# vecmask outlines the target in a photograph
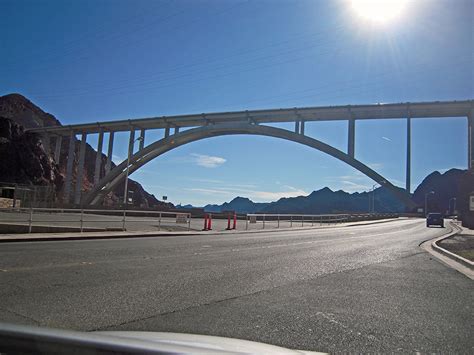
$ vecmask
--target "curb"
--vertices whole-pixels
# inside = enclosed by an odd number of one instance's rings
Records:
[[[80,235],[67,236],[35,237],[9,238],[2,238],[0,234],[0,243],[12,243],[31,242],[54,241],[64,241],[71,240],[75,241],[80,240],[93,240],[139,238],[164,237],[197,236],[196,235],[206,236],[219,235],[228,235],[231,233],[224,231],[220,231],[204,233],[197,231],[188,231],[184,232],[155,233],[131,234],[127,234],[123,235],[119,234],[109,235]],[[311,227],[300,227],[276,229],[240,230],[233,234],[246,234],[244,233],[255,234],[269,232],[279,232],[298,231],[318,229],[323,229],[319,226],[315,226]],[[394,221],[399,219],[389,219],[387,220],[382,220],[365,223],[358,223],[342,226],[335,225],[330,227],[341,227],[339,228],[351,227],[385,223]]]
[[[462,232],[461,228],[452,222],[450,224],[455,230],[447,235],[440,237],[436,238],[435,240],[431,242],[431,247],[436,251],[444,255],[470,269],[470,270],[474,270],[474,262],[471,261],[462,257],[443,248],[436,243],[449,238]]]
[[[83,236],[79,235],[75,236],[41,237],[37,238],[31,237],[27,237],[19,239],[12,238],[4,239],[0,238],[0,243],[11,243],[32,242],[55,241],[66,241],[71,240],[75,241],[80,240],[93,240],[116,239],[126,239],[156,237],[168,237],[183,236],[196,235],[198,234],[184,233],[177,233],[175,234],[143,234],[129,235],[131,234],[123,235],[107,235],[87,236]]]

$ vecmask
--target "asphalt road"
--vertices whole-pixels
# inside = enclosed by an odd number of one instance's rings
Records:
[[[137,330],[182,332],[216,335],[259,341],[292,348],[333,352],[443,352],[474,353],[473,323],[474,285],[471,280],[434,259],[418,246],[420,242],[446,233],[450,228],[425,228],[423,220],[406,219],[382,224],[324,229],[175,237],[4,244],[0,246],[0,320],[5,321],[82,330]]]

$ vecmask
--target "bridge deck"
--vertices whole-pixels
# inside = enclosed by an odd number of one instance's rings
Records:
[[[197,114],[130,119],[63,126],[59,126],[30,129],[30,131],[43,132],[59,135],[69,135],[71,131],[78,133],[97,133],[101,131],[130,131],[130,129],[156,129],[170,127],[196,127],[210,124],[252,122],[257,124],[264,123],[290,122],[301,121],[327,121],[357,119],[355,120],[376,119],[417,118],[452,117],[467,117],[474,108],[474,100],[467,100],[463,101],[431,102],[386,104],[332,106],[276,109]]]

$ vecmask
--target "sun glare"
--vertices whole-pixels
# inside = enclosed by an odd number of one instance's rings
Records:
[[[406,4],[408,0],[352,0],[352,7],[360,16],[365,18],[371,21],[381,23],[385,23],[392,20],[400,15]]]

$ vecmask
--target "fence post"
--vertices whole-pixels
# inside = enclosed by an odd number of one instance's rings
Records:
[[[161,224],[162,214],[160,211],[159,215],[158,228],[159,232],[161,229]]]
[[[304,224],[304,215],[302,215],[302,223],[301,225],[303,228]]]
[[[80,233],[83,233],[83,208],[81,208],[80,219]]]
[[[265,214],[263,214],[263,229],[265,229]]]
[[[190,213],[188,215],[188,230],[189,232],[191,228],[190,227],[191,221],[191,217],[192,217]]]
[[[281,227],[280,226],[280,216],[278,213],[277,220],[278,218],[277,228]]]
[[[122,230],[125,231],[126,229],[125,230],[126,222],[126,211],[124,208],[123,212],[122,225]]]
[[[248,230],[248,226],[249,222],[248,219],[249,221],[249,216],[247,213],[246,218],[246,230]]]
[[[290,227],[292,227],[293,221],[293,217],[291,214],[290,219]]]
[[[33,209],[31,206],[30,209],[29,218],[28,233],[31,233],[32,231],[33,214]]]

